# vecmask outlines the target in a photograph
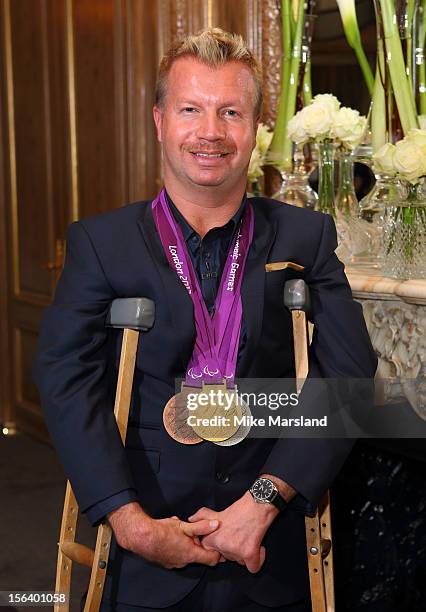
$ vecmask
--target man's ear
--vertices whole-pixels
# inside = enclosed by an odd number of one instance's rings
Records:
[[[157,106],[153,106],[153,116],[156,127],[157,133],[157,138],[160,143],[162,142],[162,113],[161,109]]]

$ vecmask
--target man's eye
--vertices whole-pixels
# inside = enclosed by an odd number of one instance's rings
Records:
[[[234,117],[238,115],[237,111],[236,111],[232,109],[227,109],[224,113],[231,117]]]
[[[182,109],[185,113],[186,112],[190,113],[195,112],[196,109],[193,107],[185,107]]]

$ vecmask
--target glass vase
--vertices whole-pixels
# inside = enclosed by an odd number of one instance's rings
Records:
[[[272,197],[283,202],[300,207],[313,209],[317,206],[318,196],[309,184],[309,174],[306,167],[304,148],[301,144],[294,145],[293,162],[293,167],[291,171],[280,171],[282,182],[279,190]]]
[[[400,201],[404,199],[406,194],[404,183],[400,180],[392,176],[375,174],[376,181],[374,186],[370,193],[361,200],[360,205],[360,217],[364,224],[365,229],[369,237],[369,246],[358,257],[356,263],[359,266],[378,271],[382,269],[383,259],[382,238],[385,209],[390,208]]]
[[[350,151],[341,148],[338,150],[339,172],[338,186],[335,199],[336,221],[336,226],[338,242],[336,253],[340,260],[347,265],[359,267],[371,267],[370,253],[379,250],[380,242],[378,235],[368,222],[360,218],[359,205],[354,186],[354,158]]]
[[[338,185],[335,202],[336,211],[340,213],[347,219],[354,216],[358,216],[359,212],[359,205],[354,186],[354,162],[350,151],[340,148],[337,154],[339,171],[338,174]]]
[[[421,185],[411,185],[407,186],[405,197],[385,208],[383,219],[383,274],[390,277],[404,279],[426,279],[426,194]]]
[[[332,141],[326,140],[318,144],[318,171],[319,175],[318,196],[318,201],[316,209],[322,212],[330,214],[335,218],[336,216],[335,205],[334,168],[336,147]]]

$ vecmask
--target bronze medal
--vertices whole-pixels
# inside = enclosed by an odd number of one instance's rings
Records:
[[[163,424],[168,434],[176,441],[183,444],[190,445],[197,444],[204,441],[187,423],[189,412],[187,403],[188,394],[192,392],[198,393],[199,389],[183,386],[181,392],[171,397],[164,408],[163,415]]]

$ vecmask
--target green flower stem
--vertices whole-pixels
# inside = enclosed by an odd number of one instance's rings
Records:
[[[281,68],[281,85],[280,98],[275,125],[274,133],[269,150],[271,157],[277,159],[281,158],[285,140],[287,136],[286,111],[288,96],[288,90],[290,78],[292,40],[291,29],[292,14],[291,5],[291,0],[281,0],[282,41],[282,46],[283,52]]]
[[[326,140],[318,144],[319,150],[318,156],[319,166],[319,182],[318,205],[318,210],[336,217],[334,191],[334,146],[332,142],[328,140]]]
[[[305,66],[305,72],[303,82],[303,91],[304,105],[306,106],[311,103],[312,99],[311,71],[311,59],[309,58]]]
[[[406,41],[406,70],[408,85],[411,92],[412,93],[411,98],[414,115],[417,117],[415,82],[415,75],[413,71],[415,70],[415,63],[413,63],[414,58],[413,51],[413,38],[412,40],[414,14],[416,7],[416,0],[407,0],[407,21],[406,34],[407,32]]]
[[[355,4],[354,0],[337,0],[343,27],[348,43],[355,52],[358,61],[365,81],[370,94],[373,95],[374,79],[372,71],[364,51],[362,44],[361,36],[357,20]]]
[[[426,67],[425,63],[422,63],[419,68],[419,110],[422,115],[426,114]]]
[[[357,212],[354,208],[357,203],[353,180],[353,161],[351,157],[351,152],[341,147],[338,152],[339,156],[339,183],[335,203],[337,209],[344,214],[345,218],[348,219]]]
[[[290,0],[290,17],[289,21],[291,36],[291,45],[293,45],[296,33],[296,19],[295,14],[297,14],[297,10],[293,10],[294,7],[297,6],[300,1],[301,0]]]
[[[387,132],[388,136],[387,141],[392,142],[394,137],[393,132],[393,127],[394,105],[394,99],[392,81],[388,85],[387,97],[386,101],[387,103],[387,107],[386,114],[388,122],[387,127]]]
[[[382,79],[382,77],[385,73],[385,64],[383,42],[379,37],[377,40],[377,50],[376,71],[372,102],[372,115],[371,119],[372,133],[372,143],[373,153],[386,143],[386,121],[385,98],[385,94]]]
[[[423,57],[423,62],[420,64],[418,72],[418,81],[419,103],[419,114],[426,114],[426,70],[425,57]],[[419,22],[418,43],[424,54],[426,43],[426,0],[422,0],[418,11],[419,17]]]
[[[285,115],[285,135],[283,153],[283,169],[292,169],[292,142],[287,134],[287,126],[290,119],[294,116],[296,107],[296,102],[299,74],[301,55],[301,49],[303,33],[304,19],[305,12],[303,0],[299,0],[298,5],[298,10],[295,35],[292,52],[292,59],[290,69],[290,75],[287,94],[287,105]]]
[[[413,87],[414,80],[413,69],[413,52],[412,29],[415,6],[416,3],[415,0],[407,0],[407,7],[406,42],[406,57],[407,77],[408,77],[410,86]]]
[[[369,91],[370,95],[372,95],[374,86],[374,79],[372,71],[370,65],[366,56],[363,48],[361,44],[354,47],[354,50],[360,66],[366,84]]]
[[[397,23],[394,19],[394,4],[392,0],[379,0],[381,9],[386,48],[388,66],[402,127],[405,136],[410,129],[418,127],[417,116],[414,109],[414,98],[412,90],[409,86],[406,74],[406,70]]]

